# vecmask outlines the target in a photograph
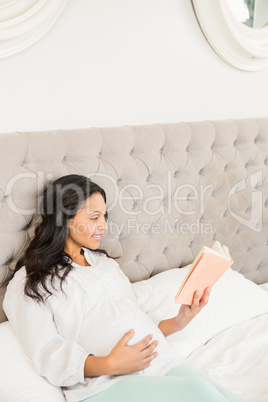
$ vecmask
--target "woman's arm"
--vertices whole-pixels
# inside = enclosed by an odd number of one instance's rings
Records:
[[[114,347],[108,356],[100,357],[89,355],[85,361],[84,372],[85,377],[88,376],[112,375],[127,374],[133,373],[144,369],[150,366],[151,361],[157,357],[158,353],[154,351],[159,342],[154,340],[151,344],[152,335],[148,335],[141,341],[134,345],[129,345],[127,344],[134,334],[134,330],[131,330],[126,333]]]
[[[26,352],[31,358],[38,373],[47,378],[50,383],[57,386],[71,386],[80,382],[84,384],[84,364],[87,357],[90,352],[86,351],[76,342],[65,338],[59,334],[55,325],[53,314],[50,308],[43,303],[39,303],[24,295],[24,283],[22,273],[19,271],[9,284],[5,296],[3,306],[12,328],[21,344]],[[83,294],[81,292],[79,301],[82,309],[83,302]]]
[[[189,323],[203,308],[208,302],[209,298],[210,290],[212,289],[207,288],[201,298],[198,292],[195,292],[193,299],[192,305],[181,305],[178,315],[172,318],[161,321],[158,326],[159,328],[166,337],[176,332],[181,330],[186,327]]]

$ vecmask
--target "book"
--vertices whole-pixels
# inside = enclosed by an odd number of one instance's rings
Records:
[[[179,304],[186,304],[191,305],[193,300],[194,291],[199,291],[201,298],[206,288],[211,288],[217,281],[227,270],[232,264],[233,260],[227,247],[216,241],[211,248],[204,245],[193,262],[190,267],[175,297],[175,302]]]

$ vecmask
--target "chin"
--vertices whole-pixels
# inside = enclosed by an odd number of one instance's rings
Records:
[[[91,243],[86,246],[88,248],[92,250],[95,250],[99,248],[100,244],[101,243],[93,242],[95,243]]]

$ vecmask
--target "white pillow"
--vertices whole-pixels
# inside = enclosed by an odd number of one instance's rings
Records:
[[[268,312],[268,293],[262,288],[246,278],[241,274],[229,268],[226,272],[217,282],[212,289],[209,302],[203,309],[183,330],[171,335],[167,337],[169,344],[184,358],[188,357],[194,350],[203,345],[213,337],[229,327],[233,325]],[[158,321],[177,315],[180,305],[174,303],[174,297],[178,290],[188,270],[189,266],[184,268],[168,270],[143,281],[133,283],[133,288],[140,306],[144,311]]]
[[[34,368],[31,360],[23,350],[14,333],[8,321],[0,324],[0,370],[0,401],[21,402],[65,402],[66,400],[61,389],[50,384],[45,378],[38,375]]]

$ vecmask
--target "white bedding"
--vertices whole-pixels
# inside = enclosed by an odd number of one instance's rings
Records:
[[[266,314],[238,324],[220,333],[206,344],[194,352],[186,359],[187,363],[206,374],[226,388],[252,402],[268,402],[268,314]]]
[[[209,303],[201,312],[184,330],[169,337],[170,345],[183,354],[186,359],[186,363],[199,370],[221,384],[226,388],[252,402],[268,402],[268,283],[259,286],[246,279],[236,271],[229,269],[215,285],[212,290]],[[147,309],[160,319],[168,315],[172,316],[176,312],[173,297],[176,292],[178,282],[182,280],[181,276],[183,271],[179,270],[170,270],[141,283],[133,284],[143,309]],[[146,293],[144,287],[149,289]]]
[[[193,321],[183,330],[167,338],[171,346],[185,358],[188,364],[201,371],[220,383],[231,391],[240,395],[249,401],[256,402],[268,402],[268,291],[268,284],[258,286],[230,268],[215,285],[212,290],[209,303]],[[19,344],[8,322],[0,324],[0,402],[62,402],[66,399],[60,389],[50,385],[46,379],[41,377],[36,373],[32,363]],[[174,304],[174,296],[188,268],[166,271],[147,280],[135,283],[133,287],[140,305],[145,311],[159,319],[176,314],[180,306]]]

